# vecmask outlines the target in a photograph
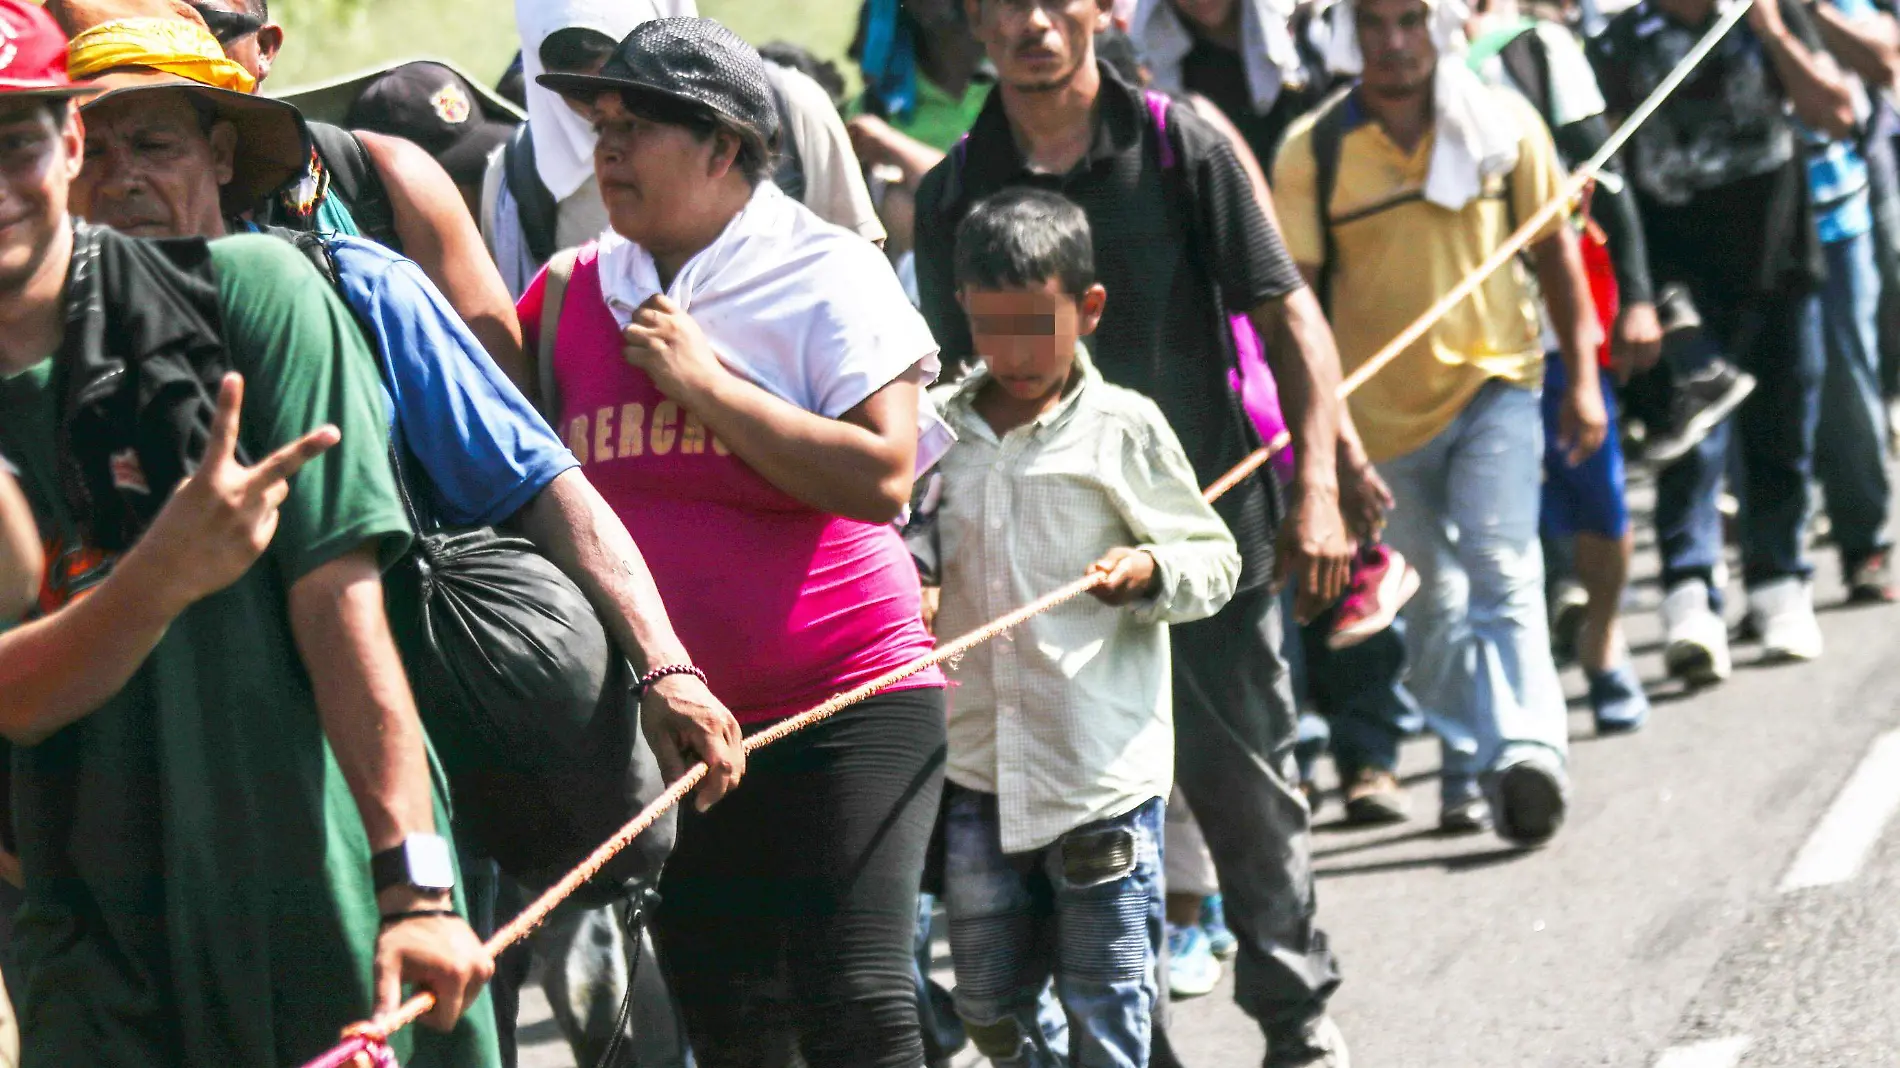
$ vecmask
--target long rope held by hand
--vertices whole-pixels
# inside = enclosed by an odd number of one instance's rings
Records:
[[[1739,21],[1755,0],[1738,0],[1727,7],[1708,32],[1590,159],[1571,176],[1560,193],[1525,221],[1498,249],[1342,382],[1337,395],[1344,400],[1385,367],[1522,250],[1550,221],[1565,213],[1635,132]],[[747,739],[743,747],[749,753],[787,737],[920,672],[955,659],[1023,623],[1095,588],[1106,576],[1091,573],[939,647],[924,656]],[[613,836],[484,943],[490,955],[498,955],[536,929],[552,911],[697,786],[709,769],[698,762]],[[352,1065],[393,1065],[386,1038],[424,1016],[434,1005],[433,995],[422,991],[395,1010],[349,1028],[342,1043],[302,1068],[341,1068]],[[1202,494],[1210,504],[1241,483],[1292,440],[1284,430],[1210,485]]]

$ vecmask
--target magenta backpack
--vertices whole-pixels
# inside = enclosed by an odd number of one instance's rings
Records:
[[[1288,429],[1281,407],[1276,382],[1265,360],[1263,342],[1247,315],[1231,315],[1228,319],[1236,356],[1236,366],[1229,371],[1229,386],[1239,393],[1245,410],[1264,442],[1271,442]],[[1166,95],[1152,90],[1144,90],[1144,98],[1158,137],[1160,162],[1164,170],[1172,170],[1177,162],[1174,148],[1168,134],[1168,112],[1172,102]],[[1284,482],[1290,480],[1293,472],[1292,448],[1278,450],[1272,458],[1271,465]]]

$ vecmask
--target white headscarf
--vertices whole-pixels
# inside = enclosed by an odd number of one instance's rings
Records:
[[[1255,114],[1270,110],[1284,86],[1302,86],[1306,75],[1288,25],[1295,5],[1289,0],[1239,0],[1241,15],[1241,55]],[[1170,0],[1139,0],[1128,33],[1157,88],[1173,93],[1183,92],[1182,63],[1194,45],[1193,35]]]
[[[521,41],[527,109],[534,138],[536,164],[539,176],[557,201],[567,198],[592,175],[595,138],[590,126],[555,93],[537,84],[535,78],[545,72],[538,52],[545,39],[561,29],[579,28],[597,31],[619,43],[640,24],[658,18],[697,15],[695,0],[516,0],[516,22]]]
[[[1434,77],[1434,147],[1424,191],[1424,199],[1457,212],[1482,192],[1483,178],[1515,170],[1522,131],[1500,107],[1495,94],[1462,58],[1467,44],[1463,28],[1470,12],[1464,0],[1425,0],[1431,12],[1430,33],[1439,55]],[[1353,0],[1341,0],[1333,8],[1327,63],[1333,73],[1352,76],[1362,73],[1364,63],[1355,29]]]

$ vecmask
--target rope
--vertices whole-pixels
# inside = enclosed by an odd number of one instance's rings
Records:
[[[1385,367],[1522,250],[1552,220],[1564,213],[1642,124],[1741,19],[1755,0],[1740,0],[1727,8],[1708,32],[1590,159],[1566,183],[1561,192],[1524,222],[1490,256],[1341,383],[1336,395],[1343,401]],[[1106,577],[1091,573],[941,646],[924,656],[746,739],[747,754],[779,741],[920,672],[952,660],[1035,617],[1096,588]],[[496,956],[532,932],[561,903],[699,784],[709,769],[699,762],[664,790],[654,801],[488,940],[484,949]],[[392,1011],[346,1029],[344,1042],[301,1068],[342,1068],[353,1063],[364,1068],[394,1068],[386,1038],[413,1023],[435,1006],[433,995],[421,991]],[[1210,504],[1242,482],[1292,440],[1284,430],[1210,485],[1202,495]]]

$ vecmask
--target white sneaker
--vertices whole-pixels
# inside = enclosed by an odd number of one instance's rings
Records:
[[[1811,589],[1804,580],[1794,577],[1784,577],[1750,590],[1748,596],[1750,616],[1761,639],[1764,661],[1803,661],[1817,659],[1823,652],[1823,636],[1813,610]]]
[[[1678,583],[1669,590],[1660,609],[1665,632],[1665,665],[1669,674],[1695,686],[1713,685],[1726,680],[1732,669],[1726,625],[1710,608],[1708,588],[1701,580],[1689,579]]]

